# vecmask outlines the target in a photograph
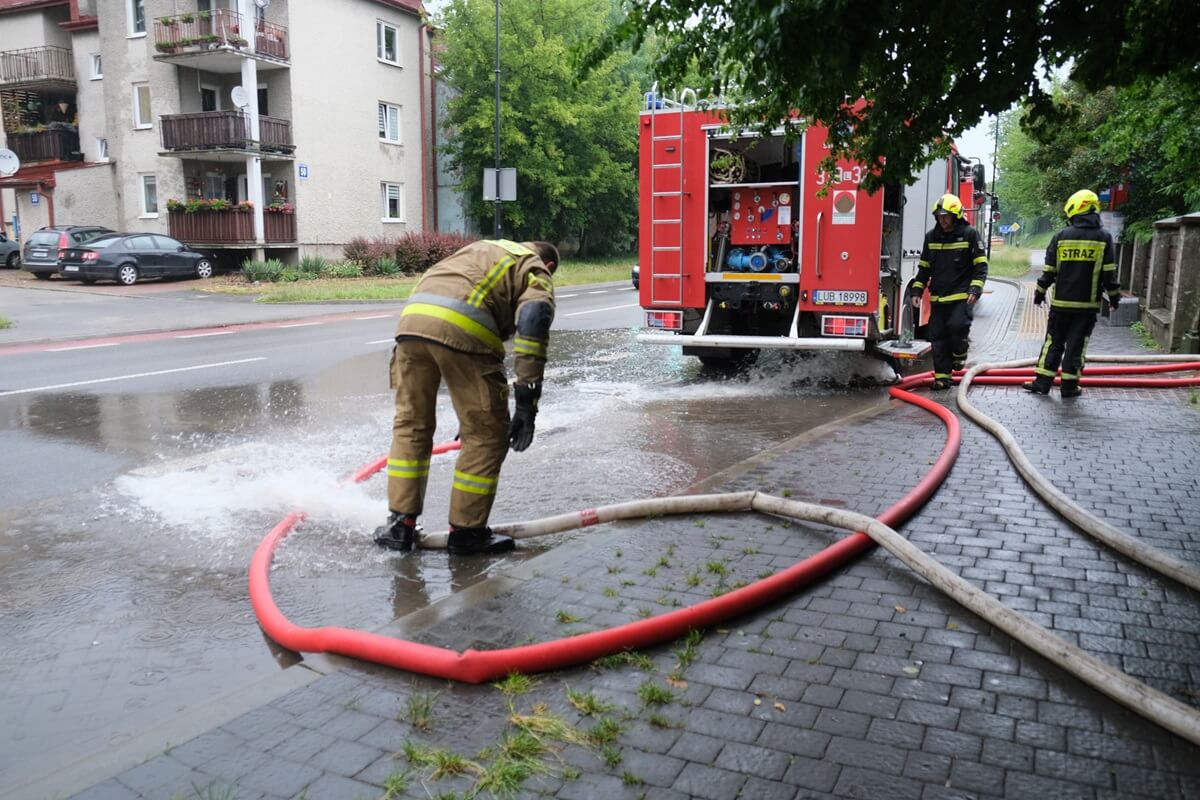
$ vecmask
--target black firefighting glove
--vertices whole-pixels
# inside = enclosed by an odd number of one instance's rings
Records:
[[[532,383],[513,383],[515,406],[509,430],[509,441],[512,450],[519,452],[524,451],[532,443],[535,427],[534,422],[537,412],[542,385],[539,381]]]
[[[1117,296],[1110,295],[1108,299],[1110,310],[1117,310],[1119,307],[1121,299],[1120,295],[1115,295]]]
[[[1046,296],[1044,291],[1039,289],[1035,291],[1033,300],[1034,306],[1039,306],[1043,304]]]

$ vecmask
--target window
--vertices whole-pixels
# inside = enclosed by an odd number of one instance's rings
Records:
[[[90,55],[91,71],[91,79],[95,80],[103,78],[102,65],[102,56],[98,53],[94,53]]]
[[[130,29],[130,35],[144,35],[146,31],[145,0],[127,0],[128,5]]]
[[[385,182],[381,184],[383,214],[382,221],[387,222],[400,222],[404,220],[403,184]]]
[[[260,84],[257,90],[258,102],[258,112],[260,116],[269,116],[269,98],[267,86]]]
[[[152,127],[151,104],[150,88],[148,83],[133,83],[134,123],[134,129],[147,129]]]
[[[397,27],[377,20],[377,60],[399,66],[397,45],[398,37]]]
[[[96,138],[96,160],[102,162],[107,161],[109,157],[107,139],[105,138]]]
[[[203,197],[206,199],[226,199],[226,187],[224,175],[222,173],[208,172],[204,176],[204,184]]]
[[[400,107],[386,103],[380,102],[378,106],[378,124],[380,140],[393,143],[400,143]]]
[[[142,189],[142,216],[157,216],[158,212],[158,208],[156,184],[156,175],[152,174],[144,174],[140,176]]]
[[[218,87],[206,85],[201,85],[200,89],[201,103],[201,112],[208,112],[220,110],[220,97]]]

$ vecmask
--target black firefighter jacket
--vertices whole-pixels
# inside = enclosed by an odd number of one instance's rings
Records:
[[[1046,253],[1044,271],[1037,283],[1040,291],[1044,292],[1054,285],[1051,307],[1058,310],[1096,313],[1100,310],[1102,288],[1110,298],[1118,298],[1120,286],[1116,279],[1116,266],[1112,238],[1101,226],[1100,217],[1095,211],[1076,215],[1069,226],[1056,234],[1049,243]]]
[[[946,303],[966,300],[968,293],[981,295],[987,276],[988,264],[985,250],[978,232],[963,220],[958,220],[950,232],[944,232],[938,224],[926,234],[919,262],[917,275],[911,287],[911,294],[918,295],[928,286],[932,303]]]

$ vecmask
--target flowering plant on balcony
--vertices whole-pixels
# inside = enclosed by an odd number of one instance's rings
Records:
[[[240,36],[232,35],[227,38],[228,44],[238,48],[246,46],[248,44],[248,40]]]
[[[272,213],[290,214],[294,214],[295,210],[292,204],[285,202],[273,202],[265,208],[265,211]]]
[[[234,204],[228,200],[217,198],[210,199],[198,198],[192,198],[185,201],[170,199],[167,202],[168,211],[182,211],[189,214],[204,211],[218,212],[235,211],[247,211],[252,210],[252,204],[248,203]]]

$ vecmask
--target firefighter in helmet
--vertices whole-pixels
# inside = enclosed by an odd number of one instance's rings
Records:
[[[988,267],[986,253],[978,232],[966,222],[962,203],[956,195],[947,193],[937,200],[932,212],[937,224],[925,236],[917,274],[910,288],[911,302],[915,308],[920,308],[924,289],[929,288],[931,305],[928,333],[932,346],[934,373],[933,388],[940,390],[950,388],[953,369],[961,369],[967,360],[973,306],[982,294]]]
[[[1022,384],[1025,389],[1036,394],[1047,395],[1061,363],[1061,396],[1065,399],[1081,395],[1078,383],[1084,363],[1086,348],[1105,294],[1112,309],[1119,307],[1121,293],[1117,278],[1112,236],[1101,227],[1099,199],[1094,192],[1084,189],[1073,194],[1063,207],[1070,224],[1054,236],[1047,247],[1044,270],[1038,281],[1034,296],[1035,306],[1045,301],[1047,291],[1053,286],[1046,334],[1033,381]]]
[[[457,417],[462,444],[455,466],[450,503],[448,551],[454,555],[504,552],[515,547],[512,538],[493,533],[487,524],[507,450],[524,451],[532,441],[554,308],[552,277],[560,260],[557,249],[551,243],[484,240],[472,243],[431,267],[421,278],[400,315],[391,364],[391,384],[396,393],[393,438],[387,462],[389,515],[386,524],[375,531],[376,543],[391,550],[412,550],[423,505],[436,423],[436,399],[440,382],[445,379]],[[514,337],[515,410],[510,420],[504,342]]]

